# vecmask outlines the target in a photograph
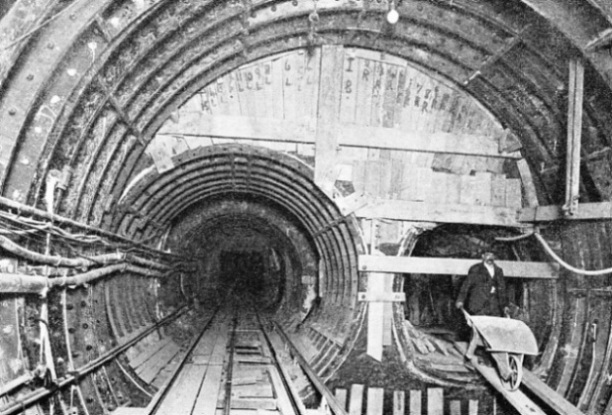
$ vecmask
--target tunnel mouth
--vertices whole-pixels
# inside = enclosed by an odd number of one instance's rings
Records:
[[[302,275],[316,277],[319,260],[314,243],[297,219],[281,208],[264,199],[238,193],[226,193],[199,203],[183,212],[174,222],[168,241],[170,249],[192,258],[199,263],[198,274],[183,286],[183,290],[191,293],[189,297],[205,305],[210,299],[228,296],[256,300],[257,309],[275,313],[282,305],[296,309],[304,295],[302,287]]]
[[[196,148],[173,157],[174,168],[160,173],[154,169],[138,177],[121,199],[113,229],[148,238],[159,233],[162,226],[166,235],[164,247],[172,252],[195,260],[198,269],[193,276],[184,275],[181,279],[168,282],[160,289],[160,298],[168,307],[182,302],[197,303],[199,308],[214,308],[219,300],[230,292],[238,298],[256,297],[259,306],[290,332],[300,330],[300,335],[321,346],[312,358],[314,368],[324,378],[331,376],[344,360],[356,339],[363,317],[363,303],[357,303],[357,291],[361,284],[356,262],[362,245],[352,218],[343,216],[333,201],[314,184],[312,168],[296,157],[260,147],[224,144]]]

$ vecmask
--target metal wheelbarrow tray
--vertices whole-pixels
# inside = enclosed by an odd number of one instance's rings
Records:
[[[468,323],[473,329],[473,336],[478,335],[478,339],[471,339],[477,341],[477,345],[482,345],[485,349],[494,358],[503,386],[512,391],[518,389],[522,379],[523,371],[522,367],[524,355],[538,355],[537,341],[529,327],[522,321],[509,318],[486,316],[472,316],[463,310]]]

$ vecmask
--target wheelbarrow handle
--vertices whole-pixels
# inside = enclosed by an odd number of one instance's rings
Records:
[[[465,310],[466,309],[462,307],[460,308],[464,315],[466,319],[468,326],[472,327],[473,323],[471,317],[471,315]]]

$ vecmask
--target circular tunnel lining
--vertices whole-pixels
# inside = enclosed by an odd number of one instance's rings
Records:
[[[175,252],[192,257],[198,261],[198,272],[183,282],[182,291],[196,294],[199,303],[233,288],[240,295],[252,294],[257,291],[266,293],[259,297],[263,306],[274,311],[276,320],[287,327],[295,327],[307,318],[311,328],[327,339],[326,345],[313,360],[315,369],[330,376],[351,349],[346,343],[355,341],[363,308],[356,303],[359,283],[357,263],[359,246],[355,228],[350,219],[343,216],[335,205],[312,181],[312,169],[299,159],[266,149],[240,145],[218,145],[191,150],[173,157],[175,168],[163,173],[152,171],[140,179],[121,200],[116,210],[114,230],[144,238],[156,237],[161,231],[170,228],[166,245]],[[180,301],[178,297],[165,296],[171,301]],[[246,274],[229,276],[235,271]]]

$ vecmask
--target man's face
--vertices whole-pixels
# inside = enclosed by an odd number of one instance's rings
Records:
[[[484,262],[489,265],[490,265],[494,264],[495,256],[493,253],[485,253],[483,256],[483,262]]]

